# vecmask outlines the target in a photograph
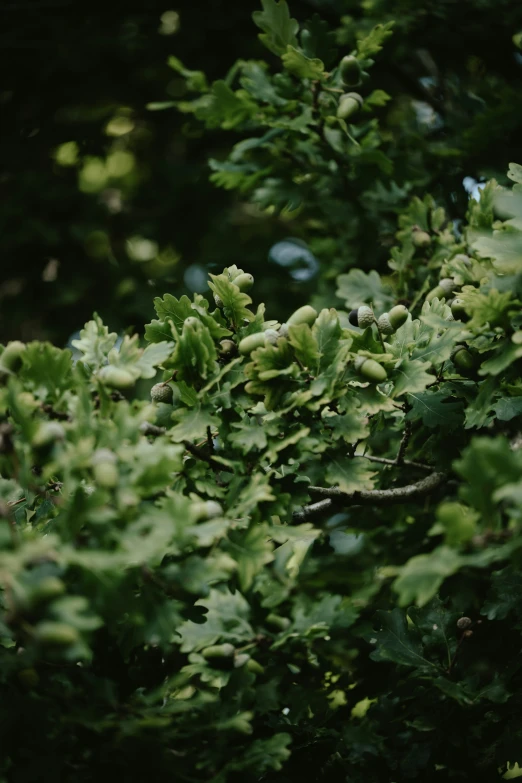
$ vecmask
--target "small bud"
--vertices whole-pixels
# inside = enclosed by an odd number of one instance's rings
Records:
[[[472,624],[472,620],[468,617],[465,616],[460,618],[457,621],[457,627],[461,630],[465,630],[469,628]]]
[[[472,636],[473,635],[473,631],[471,630],[465,630],[463,634],[463,637],[468,638]]]
[[[215,303],[218,308],[222,308],[225,306],[224,305],[223,301],[219,295],[215,294],[214,295],[214,299]]]

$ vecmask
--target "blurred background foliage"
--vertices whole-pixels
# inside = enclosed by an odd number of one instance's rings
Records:
[[[195,117],[175,111],[150,111],[150,104],[186,99],[188,81],[167,64],[173,55],[189,69],[203,71],[209,83],[224,76],[237,59],[267,59],[251,16],[261,5],[255,0],[237,2],[180,0],[81,10],[71,1],[6,2],[0,39],[2,54],[0,186],[0,341],[49,339],[62,346],[96,310],[112,329],[138,328],[151,317],[153,295],[206,290],[206,273],[234,263],[258,276],[275,316],[305,302],[323,281],[353,266],[381,269],[389,257],[399,214],[413,196],[431,192],[457,225],[465,212],[469,193],[492,175],[502,182],[510,160],[521,160],[522,4],[500,0],[290,0],[291,15],[303,22],[316,11],[334,33],[338,56],[347,53],[375,24],[395,20],[394,32],[372,67],[369,88],[385,90],[392,99],[375,111],[387,156],[393,165],[370,168],[346,193],[346,212],[333,216],[351,240],[342,258],[332,259],[325,240],[314,235],[314,207],[295,211],[264,208],[235,191],[221,190],[209,181],[208,159],[223,160],[242,133],[206,128]]]

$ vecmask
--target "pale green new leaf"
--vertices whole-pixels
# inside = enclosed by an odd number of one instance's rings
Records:
[[[423,554],[412,557],[399,571],[399,575],[393,583],[392,587],[399,597],[399,605],[403,607],[413,603],[420,607],[428,603],[437,593],[444,580],[458,571],[462,564],[459,554],[453,549],[447,546],[442,546],[427,554]]]
[[[108,327],[105,326],[99,316],[95,314],[93,320],[89,321],[80,332],[80,338],[72,341],[72,346],[82,353],[82,361],[92,369],[97,371],[106,361],[109,353],[114,346],[118,337],[116,333],[109,333]]]
[[[297,34],[299,27],[297,20],[291,18],[288,6],[286,0],[260,0],[264,10],[253,12],[252,17],[254,22],[264,32],[259,34],[259,38],[270,51],[277,55],[281,55],[285,53],[288,46],[297,46]]]
[[[319,80],[323,78],[325,69],[324,64],[319,58],[309,58],[304,54],[293,46],[288,45],[286,52],[282,56],[282,61],[285,68],[296,76],[302,79],[306,79]]]

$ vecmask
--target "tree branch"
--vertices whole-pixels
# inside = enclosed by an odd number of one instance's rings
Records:
[[[390,489],[378,490],[362,490],[351,493],[342,492],[338,487],[327,488],[310,486],[309,492],[327,499],[309,505],[297,510],[293,515],[294,520],[302,521],[331,511],[334,506],[343,507],[353,505],[386,505],[414,501],[425,496],[439,487],[447,480],[447,473],[434,472],[421,480],[412,484]]]
[[[317,516],[321,516],[331,511],[334,504],[331,499],[325,499],[303,507],[293,512],[293,520],[296,522],[306,521]]]

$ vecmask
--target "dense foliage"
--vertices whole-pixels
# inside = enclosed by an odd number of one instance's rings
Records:
[[[118,333],[132,324],[139,330],[148,317],[151,297],[170,289],[189,294],[204,291],[206,270],[215,273],[231,263],[250,268],[279,319],[285,317],[289,299],[296,308],[316,292],[317,277],[293,277],[278,251],[266,265],[272,246],[288,237],[308,242],[317,263],[301,261],[307,271],[331,278],[350,266],[385,267],[398,216],[412,196],[431,192],[452,219],[462,219],[468,199],[461,180],[504,179],[509,162],[518,160],[522,123],[518,97],[522,88],[521,54],[511,39],[522,30],[522,6],[509,0],[468,0],[464,3],[405,0],[293,0],[290,13],[302,23],[297,39],[305,54],[331,68],[377,25],[394,24],[381,52],[371,55],[368,42],[360,56],[375,60],[361,86],[346,90],[359,92],[366,101],[350,131],[359,144],[346,149],[345,179],[334,168],[339,127],[327,129],[327,146],[317,142],[307,114],[311,107],[310,85],[289,72],[272,81],[282,62],[257,39],[251,13],[260,10],[260,0],[207,2],[204,15],[194,0],[178,0],[174,13],[156,3],[104,13],[101,8],[83,9],[81,26],[66,0],[54,3],[9,4],[2,31],[4,86],[0,95],[2,119],[0,339],[50,339],[61,346],[96,310]],[[170,102],[189,104],[205,85],[209,96],[223,78],[247,105],[246,114],[221,122],[205,128],[192,113],[147,110]],[[264,136],[269,130],[282,131],[258,150],[242,147],[230,158],[242,187],[227,191],[209,185],[208,158],[222,166],[209,172],[231,182],[233,167],[222,171],[231,146],[242,139]],[[179,71],[179,61],[196,76],[187,78]],[[245,188],[255,191],[251,203],[244,205]],[[268,75],[275,89],[262,87]],[[315,118],[329,115],[323,105]],[[291,210],[281,209],[287,197]],[[294,116],[293,127],[283,127]]]
[[[410,55],[400,43],[421,26],[417,5],[402,9],[393,45],[387,3],[369,4],[363,19],[344,19],[335,36],[318,16],[299,27],[284,1],[265,0],[253,17],[271,61],[240,61],[227,78],[208,85],[204,76],[170,60],[194,94],[175,104],[195,124],[242,133],[229,155],[211,161],[213,183],[241,194],[244,212],[268,227],[272,215],[299,233],[282,248],[298,281],[321,260],[320,284],[310,303],[297,302],[244,261],[209,274],[209,292],[154,298],[155,317],[140,335],[119,337],[95,314],[67,350],[45,342],[7,342],[0,355],[0,718],[1,774],[6,781],[89,781],[109,774],[129,781],[170,777],[182,781],[378,781],[497,779],[522,765],[520,716],[522,415],[522,166],[511,162],[503,185],[493,179],[464,206],[448,186],[477,151],[465,145],[485,116],[466,106],[463,95],[493,83],[468,81],[448,57],[443,93],[435,82],[430,100],[449,105],[461,121],[421,131],[409,108],[400,113],[402,136],[392,133],[393,114],[378,114],[394,103],[379,84],[366,89],[375,60],[390,44],[399,69]],[[519,122],[511,93],[499,123],[508,132]],[[492,5],[476,2],[476,16],[491,14]],[[414,194],[433,185],[434,195]]]

